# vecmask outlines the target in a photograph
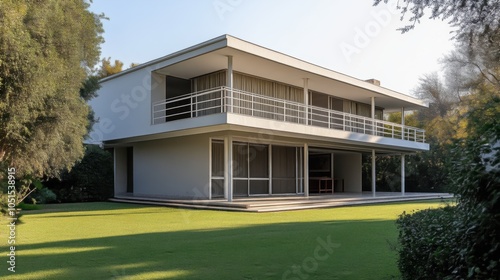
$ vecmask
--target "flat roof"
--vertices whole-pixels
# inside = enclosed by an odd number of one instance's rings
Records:
[[[105,82],[127,74],[147,67],[154,72],[188,79],[227,68],[227,56],[233,56],[233,70],[301,87],[304,85],[304,79],[308,79],[308,89],[355,101],[370,104],[371,97],[375,97],[376,105],[382,107],[388,111],[397,110],[403,107],[409,110],[429,107],[426,102],[408,95],[367,82],[305,61],[249,42],[226,34],[168,55],[150,61],[108,77],[102,79],[101,82]]]

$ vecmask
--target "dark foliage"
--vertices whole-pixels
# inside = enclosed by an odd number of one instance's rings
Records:
[[[500,25],[500,2],[496,0],[460,0],[436,1],[404,0],[402,1],[397,1],[397,6],[401,11],[401,18],[408,16],[409,24],[399,29],[404,33],[414,28],[427,13],[429,13],[428,18],[435,19],[447,20],[452,26],[456,27],[455,33],[458,39],[468,39],[474,37],[483,37],[487,38],[493,36],[499,30],[495,29]],[[388,3],[390,0],[374,0],[374,6],[379,5],[381,2]]]
[[[113,196],[113,159],[110,153],[96,146],[87,146],[85,154],[81,162],[77,163],[71,171],[63,174],[60,179],[49,179],[44,185],[55,193],[59,202],[75,202],[98,201],[103,201]]]
[[[453,273],[453,262],[450,257],[459,253],[459,249],[456,245],[458,239],[455,222],[457,218],[457,212],[455,207],[448,206],[444,208],[424,210],[410,214],[403,213],[397,221],[397,225],[400,230],[399,237],[400,247],[398,251],[399,255],[398,265],[401,273],[404,279],[443,279]]]
[[[456,143],[452,152],[454,156],[450,177],[452,183],[455,187],[454,191],[458,198],[458,203],[456,207],[447,207],[443,209],[421,211],[411,215],[403,214],[397,222],[400,231],[399,266],[404,279],[498,279],[500,254],[500,127],[497,123],[500,118],[500,98],[496,95],[483,96],[480,91],[476,97],[477,102],[471,105],[468,115],[468,137]]]
[[[436,143],[430,143],[432,149],[427,152],[419,152],[415,154],[406,155],[405,162],[405,190],[409,192],[449,192],[447,169],[449,168],[448,157],[449,150],[445,147]],[[401,191],[401,155],[391,155],[389,156],[378,156],[376,163],[376,183],[377,191],[397,192]],[[367,191],[371,190],[371,156],[365,155],[363,157],[362,176],[363,190]]]

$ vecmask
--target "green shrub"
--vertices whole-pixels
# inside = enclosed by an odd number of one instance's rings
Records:
[[[31,195],[29,196],[34,200],[35,204],[44,204],[51,203],[57,201],[57,197],[55,193],[49,189],[47,188],[41,188],[43,189],[38,189]]]
[[[81,161],[74,166],[70,172],[66,172],[62,174],[60,179],[51,179],[46,181],[44,185],[55,193],[59,202],[76,202],[99,201],[104,201],[113,196],[114,177],[113,164],[113,158],[111,154],[97,146],[86,146],[85,155]]]
[[[23,210],[38,210],[42,208],[39,205],[35,204],[28,204],[24,202],[20,202],[22,203],[19,203],[17,207]]]
[[[500,271],[500,213],[500,123],[500,97],[469,111],[470,137],[457,143],[451,154],[455,155],[453,159],[453,167],[450,174],[451,184],[457,197],[457,206],[434,210],[427,210],[411,214],[402,214],[396,223],[400,231],[399,236],[400,247],[398,264],[404,279],[499,279]],[[488,114],[492,109],[496,114]]]
[[[458,239],[458,232],[455,230],[457,217],[458,213],[456,207],[448,206],[443,208],[422,210],[411,214],[403,213],[396,222],[399,229],[399,242],[400,246],[398,250],[399,257],[398,264],[400,271],[404,279],[444,279],[453,274],[454,261],[450,256],[459,254],[459,248],[456,243]]]

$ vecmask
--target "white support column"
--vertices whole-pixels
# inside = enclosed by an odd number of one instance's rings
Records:
[[[375,117],[375,97],[371,97],[371,117],[374,121]]]
[[[401,137],[404,141],[405,129],[405,110],[403,106],[401,109]]]
[[[232,173],[233,166],[233,162],[232,158],[233,158],[232,152],[233,154],[232,136],[226,136],[224,139],[224,168],[224,190],[225,198],[226,198],[228,202],[232,202],[233,198],[233,171]]]
[[[405,194],[405,154],[401,154],[401,195],[404,196]]]
[[[208,191],[208,199],[211,200],[212,200],[212,187],[213,189],[212,180],[212,167],[213,169],[212,162],[212,156],[213,158],[212,149],[212,138],[210,138],[208,142],[209,142],[208,148],[209,154],[209,162],[208,160],[209,166],[209,172]]]
[[[224,137],[224,198],[227,199],[228,199],[229,181],[229,168],[228,170],[229,162],[228,163],[229,156],[228,158],[229,151],[228,138],[226,137]]]
[[[228,112],[233,112],[233,58],[232,56],[228,56],[228,67],[226,80],[227,86],[229,89],[229,100],[228,105],[229,107]]]
[[[375,97],[371,97],[371,110],[372,126],[372,134],[375,135],[376,135],[375,117]]]
[[[272,195],[272,187],[273,189],[272,182],[273,175],[272,162],[272,145],[268,145],[268,159],[269,181],[269,195]]]
[[[304,89],[303,93],[304,95],[304,99],[305,111],[304,109],[305,114],[304,121],[305,119],[305,124],[308,125],[308,113],[309,115],[308,108],[309,103],[308,96],[308,91],[309,93],[308,84],[308,78],[305,78],[303,79],[304,83],[303,89]]]
[[[233,201],[233,143],[232,136],[228,136],[228,162],[228,201],[231,202]]]
[[[309,196],[309,160],[308,143],[304,143],[304,186],[304,196],[307,197]]]
[[[372,187],[371,185],[372,190],[372,194],[375,198],[376,194],[376,157],[375,150],[372,150]]]

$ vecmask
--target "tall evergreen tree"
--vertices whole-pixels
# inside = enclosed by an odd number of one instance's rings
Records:
[[[0,165],[16,167],[18,176],[29,175],[36,177],[57,175],[61,169],[70,168],[84,153],[82,141],[87,132],[89,108],[85,101],[91,96],[80,96],[80,90],[90,71],[99,61],[103,30],[101,22],[102,16],[88,11],[89,5],[85,0],[41,0],[37,1],[1,0],[0,5]]]

